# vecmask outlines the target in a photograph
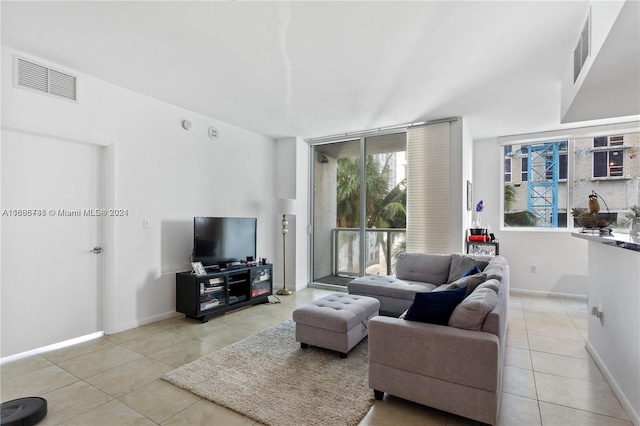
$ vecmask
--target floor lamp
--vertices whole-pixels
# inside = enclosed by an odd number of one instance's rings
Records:
[[[276,292],[277,295],[291,295],[293,292],[287,289],[286,282],[286,236],[288,232],[287,226],[289,222],[285,219],[287,214],[291,215],[295,213],[295,200],[291,199],[279,199],[278,202],[278,211],[282,213],[282,229],[283,261],[283,288]]]

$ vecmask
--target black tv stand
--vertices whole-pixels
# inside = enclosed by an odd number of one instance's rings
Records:
[[[209,318],[242,307],[267,302],[267,296],[271,295],[273,287],[272,280],[272,264],[249,266],[245,264],[241,264],[230,269],[210,272],[204,275],[195,275],[188,271],[176,273],[176,311],[184,313],[187,317],[197,319],[203,322],[207,322]]]
[[[237,265],[228,265],[223,268],[219,269],[222,270],[235,270],[240,269],[247,268],[247,265],[241,264]]]

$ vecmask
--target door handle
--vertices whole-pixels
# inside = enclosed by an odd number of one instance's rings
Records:
[[[97,246],[95,247],[91,250],[89,251],[95,254],[100,254],[102,251],[103,250],[102,247]]]

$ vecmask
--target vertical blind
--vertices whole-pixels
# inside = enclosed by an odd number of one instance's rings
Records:
[[[451,195],[450,180],[450,122],[441,123],[411,128],[408,131],[407,160],[407,239],[406,248],[408,252],[437,253],[451,253],[450,234],[450,199]]]

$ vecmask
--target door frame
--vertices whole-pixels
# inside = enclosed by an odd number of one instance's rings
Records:
[[[74,134],[57,129],[45,128],[36,124],[10,123],[0,125],[1,130],[48,138],[66,142],[92,146],[102,148],[102,175],[103,186],[102,190],[103,206],[115,206],[115,178],[116,162],[115,157],[116,145],[115,141],[92,135]],[[103,334],[110,334],[114,328],[114,318],[113,311],[115,307],[114,295],[115,257],[114,249],[115,245],[115,225],[113,217],[102,217],[102,245],[103,249],[102,282],[103,293],[102,298],[102,309],[103,315],[102,322]],[[0,223],[0,236],[2,231]],[[2,143],[0,140],[0,150]]]
[[[364,161],[362,156],[364,136],[347,137],[343,136],[336,138],[329,138],[318,142],[308,141],[309,147],[309,187],[308,191],[309,195],[308,221],[309,227],[308,266],[307,270],[308,280],[308,285],[311,284],[318,286],[326,286],[333,288],[334,284],[324,284],[315,282],[315,264],[314,260],[315,254],[315,207],[316,203],[315,182],[315,161],[317,153],[316,147],[324,145],[352,142],[358,141],[358,152],[360,156],[360,172],[362,176],[363,165]],[[363,262],[364,256],[363,252],[364,244],[364,240],[363,236],[367,231],[361,226],[358,227],[359,241],[359,276],[363,276]],[[366,205],[362,203],[363,193],[366,203],[366,195],[363,190],[363,179],[360,179],[360,205]],[[366,211],[360,208],[359,218],[361,224],[364,216],[366,220]],[[335,253],[333,252],[334,246],[332,243],[331,248],[332,252],[331,257],[333,263]],[[332,270],[336,267],[332,263]],[[366,190],[366,182],[364,184]]]
[[[308,261],[308,283],[320,286],[325,286],[325,284],[314,283],[315,230],[314,226],[315,200],[314,184],[315,180],[315,174],[314,170],[316,151],[315,147],[323,145],[358,140],[359,144],[360,166],[360,206],[366,206],[366,140],[370,137],[389,135],[407,132],[408,128],[423,124],[421,123],[414,123],[405,125],[395,126],[390,128],[371,131],[358,132],[352,133],[306,140],[310,147],[309,152],[309,205],[308,215],[309,231],[310,236],[309,240]],[[365,262],[366,250],[366,209],[361,208],[359,214],[359,267],[359,276],[364,276],[366,268]]]

